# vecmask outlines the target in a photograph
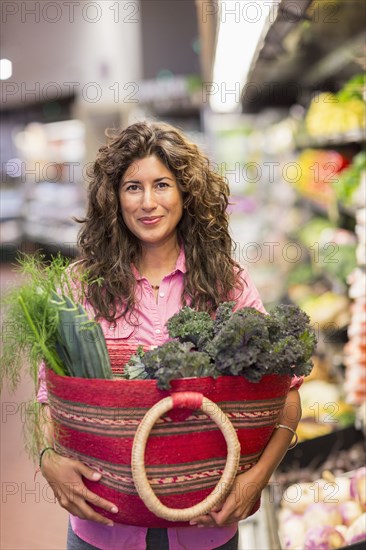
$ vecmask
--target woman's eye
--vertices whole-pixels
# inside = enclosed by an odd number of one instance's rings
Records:
[[[162,189],[163,188],[169,187],[169,184],[165,182],[160,182],[157,184],[158,188]]]
[[[134,191],[138,190],[139,186],[138,188],[138,185],[134,184],[129,185],[126,189],[126,191]]]

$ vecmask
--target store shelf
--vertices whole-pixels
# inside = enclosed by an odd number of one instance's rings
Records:
[[[302,469],[311,466],[314,471],[321,466],[329,456],[334,455],[342,449],[348,449],[354,444],[363,441],[363,433],[352,426],[338,430],[317,438],[307,440],[300,443],[293,449],[289,450],[282,461],[279,468],[281,472],[291,471],[294,469]]]
[[[239,550],[281,550],[276,529],[277,525],[273,520],[273,516],[271,498],[271,493],[267,487],[262,493],[261,498],[261,507],[256,513],[245,520],[239,522]]]
[[[304,178],[315,173],[312,162],[307,162],[305,149],[331,149],[345,159],[335,174],[339,175],[353,165],[355,156],[365,147],[366,135],[361,114],[355,103],[365,100],[363,83],[359,84],[364,56],[366,3],[355,0],[338,0],[334,2],[283,0],[273,21],[266,28],[256,52],[247,80],[248,86],[243,89],[243,110],[245,114],[255,113],[267,118],[266,125],[258,141],[258,156],[263,155],[260,147],[273,154],[274,147],[264,130],[277,123],[275,114],[292,117],[293,133],[297,132],[287,154],[289,162],[295,156],[304,157]],[[345,363],[344,347],[350,342],[351,298],[348,288],[350,282],[348,272],[339,268],[352,265],[346,249],[355,261],[354,244],[342,241],[341,230],[349,230],[355,237],[356,209],[337,202],[337,196],[353,205],[351,194],[352,187],[344,184],[349,193],[342,194],[336,183],[343,181],[326,179],[329,174],[325,169],[324,181],[329,187],[318,185],[319,201],[315,195],[317,186],[307,185],[314,192],[309,196],[300,195],[307,184],[299,185],[297,203],[279,204],[280,215],[289,219],[289,233],[297,223],[300,227],[318,216],[330,220],[334,227],[324,234],[325,244],[333,243],[332,229],[340,232],[337,254],[336,261],[325,261],[322,255],[304,274],[310,278],[294,284],[293,293],[305,299],[307,290],[310,297],[318,292],[320,298],[328,293],[344,300],[335,321],[321,323],[322,317],[314,321],[317,312],[308,313],[319,329],[318,370],[314,369],[314,377],[333,383],[343,400],[356,408],[364,397],[351,401],[346,374],[359,356],[359,351]],[[352,457],[357,454],[361,467],[364,462],[364,434],[352,425],[303,442],[287,453],[278,470],[278,485],[286,486],[304,481],[313,481],[321,476],[325,468],[336,474],[352,470],[354,465]],[[277,513],[280,499],[273,499],[268,508],[267,528],[272,548],[282,548],[278,537]],[[288,228],[278,217],[269,234],[283,235]],[[303,254],[299,268],[308,268],[313,256],[312,243],[307,243],[309,255]],[[327,166],[327,158],[332,152],[313,151],[320,158],[313,161]],[[267,203],[274,212],[280,200],[273,195]],[[358,377],[352,377],[351,383],[362,385],[364,374],[357,373]],[[348,546],[346,550],[360,550],[366,546],[364,542]],[[362,290],[357,312],[364,308],[364,294]],[[326,303],[321,305],[320,312],[328,312],[332,309]],[[358,317],[354,332],[359,343]],[[313,243],[322,246],[321,240],[314,237]],[[309,115],[310,109],[315,103],[315,111]],[[334,103],[334,114],[328,104]],[[337,426],[345,425],[344,418]],[[321,203],[321,191],[325,198]],[[359,395],[357,386],[354,395]],[[311,298],[308,302],[310,311]]]
[[[199,117],[202,106],[202,94],[201,90],[202,84],[200,77],[196,75],[181,76],[176,75],[171,77],[140,81],[136,95],[139,106],[149,110],[156,116],[163,117]]]
[[[303,194],[299,194],[299,202],[302,207],[307,210],[315,214],[328,218],[330,217],[329,212],[329,207],[324,203],[312,196],[307,196]]]
[[[324,90],[336,91],[353,75],[363,70],[359,62],[364,58],[363,48],[365,41],[364,20],[366,5],[358,0],[350,0],[334,2],[319,2],[319,0],[283,0],[275,18],[267,27],[262,41],[258,46],[247,80],[253,93],[243,93],[243,112],[248,113],[257,113],[267,107],[288,107],[296,103],[308,104],[314,91]]]
[[[298,200],[298,206],[318,216],[321,216],[334,221],[338,221],[340,216],[345,216],[350,219],[355,220],[356,214],[356,208],[353,208],[346,206],[338,201],[337,204],[331,205],[327,205],[322,202],[317,200],[316,197],[308,196],[301,194]]]
[[[309,136],[296,139],[296,148],[300,150],[309,148],[314,149],[338,148],[346,146],[348,147],[351,144],[363,144],[366,140],[366,133],[365,129],[359,129],[342,134],[327,136],[311,137]]]

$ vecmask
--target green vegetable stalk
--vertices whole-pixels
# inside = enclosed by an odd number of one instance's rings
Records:
[[[112,379],[112,371],[102,329],[96,321],[90,320],[80,302],[85,302],[85,289],[92,284],[101,284],[101,280],[89,280],[87,273],[81,273],[66,259],[59,255],[46,264],[43,256],[36,255],[32,256],[25,255],[19,258],[18,270],[24,277],[22,285],[9,291],[3,301],[5,316],[2,329],[2,348],[0,378],[0,388],[7,381],[11,391],[15,390],[19,383],[24,370],[28,369],[37,391],[39,366],[43,360],[57,375]],[[26,404],[26,411],[24,428],[26,448],[34,458],[37,452],[36,445],[42,437],[38,428],[38,422],[43,410],[35,399]]]
[[[86,285],[100,284],[100,281],[89,281],[87,275],[79,273],[66,259],[59,255],[47,264],[42,256],[24,256],[19,259],[19,271],[23,274],[25,279],[21,287],[10,290],[5,299],[5,320],[3,334],[1,365],[1,385],[6,378],[12,390],[16,389],[24,365],[28,364],[36,385],[39,365],[43,361],[58,375],[86,377],[112,378],[112,372],[103,334],[98,323],[89,318],[79,301],[84,301]],[[12,330],[9,335],[10,326]]]
[[[35,339],[38,343],[44,356],[45,360],[56,373],[60,375],[64,375],[65,373],[60,363],[57,359],[48,349],[44,341],[40,336],[28,310],[23,298],[21,294],[18,299],[21,306],[24,312],[25,317],[31,330],[34,334]]]

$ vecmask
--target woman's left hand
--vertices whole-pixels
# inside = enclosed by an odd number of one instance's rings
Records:
[[[235,523],[247,517],[250,513],[253,507],[267,483],[267,481],[262,478],[254,465],[250,470],[237,476],[229,493],[224,502],[209,513],[205,515],[197,517],[190,521],[190,525],[196,525],[199,527],[210,527],[223,526]]]

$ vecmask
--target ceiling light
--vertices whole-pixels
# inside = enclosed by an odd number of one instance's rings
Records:
[[[6,80],[12,77],[12,63],[10,60],[6,59],[1,59],[0,62],[0,80]]]
[[[217,113],[241,112],[241,93],[247,78],[249,70],[271,10],[279,4],[273,0],[262,1],[244,0],[240,1],[228,0],[220,0],[219,7],[219,27],[213,74],[213,82],[209,92],[211,108]]]

